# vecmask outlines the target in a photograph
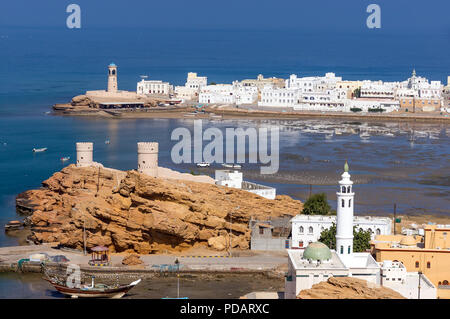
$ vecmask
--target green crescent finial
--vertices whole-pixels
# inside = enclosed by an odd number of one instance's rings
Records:
[[[349,171],[349,168],[347,160],[346,161],[344,167],[344,171],[347,172]]]

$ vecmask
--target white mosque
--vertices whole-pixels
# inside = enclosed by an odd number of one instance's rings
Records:
[[[388,261],[378,264],[369,252],[353,252],[354,199],[353,184],[350,177],[347,161],[344,167],[344,171],[339,182],[339,190],[337,194],[336,241],[336,250],[330,250],[325,244],[318,242],[311,243],[304,249],[288,249],[288,270],[285,283],[285,299],[295,299],[301,290],[310,289],[313,285],[323,281],[327,281],[329,277],[354,277],[365,280],[375,285],[382,285],[394,289],[407,298],[415,298],[419,295],[423,298],[436,298],[436,287],[422,274],[421,289],[417,283],[418,273],[407,273],[405,268],[401,263]],[[415,293],[420,288],[420,294]]]

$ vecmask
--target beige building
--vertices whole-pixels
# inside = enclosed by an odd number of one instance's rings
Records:
[[[424,236],[382,235],[375,238],[371,244],[372,248],[372,252],[378,262],[386,260],[392,260],[395,262],[402,262],[408,272],[421,272],[438,288],[437,291],[438,298],[450,299],[450,238],[448,238],[450,234],[450,225],[427,225],[424,230]]]
[[[338,81],[336,84],[336,88],[341,89],[345,89],[347,93],[347,98],[350,99],[353,97],[353,92],[358,88],[362,88],[360,87],[364,84],[363,83],[362,81]]]

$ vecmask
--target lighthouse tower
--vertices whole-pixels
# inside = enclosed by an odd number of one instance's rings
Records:
[[[118,91],[117,80],[117,66],[113,63],[111,63],[108,67],[108,87],[107,89],[108,93],[115,93]]]
[[[344,172],[341,176],[342,178],[339,182],[339,190],[337,193],[337,202],[336,247],[337,254],[344,260],[351,258],[353,253],[353,233],[354,199],[354,194],[352,188],[353,183],[350,178],[348,163],[346,161],[344,168]]]

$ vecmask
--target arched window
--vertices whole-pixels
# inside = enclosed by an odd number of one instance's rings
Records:
[[[427,268],[431,268],[431,266],[430,262],[427,262]]]
[[[445,285],[449,285],[449,282],[446,280],[444,280],[442,284]]]
[[[299,230],[300,234],[303,234],[304,230],[303,226],[300,226]]]
[[[342,186],[342,193],[346,193],[346,187],[344,186]]]
[[[381,231],[378,227],[376,230],[376,234],[379,235],[381,234]]]
[[[416,261],[415,263],[415,267],[418,268],[419,268],[419,264],[420,266],[419,261]]]
[[[351,188],[349,185],[347,188],[347,193],[350,193],[351,192]]]
[[[373,232],[371,228],[368,228],[368,230],[370,233],[374,233]]]
[[[309,228],[309,234],[312,234],[313,232],[313,228],[311,225]]]
[[[349,204],[348,204],[350,208],[351,206],[351,199],[349,199]]]
[[[343,198],[341,201],[341,206],[344,207],[345,207],[345,202]]]

